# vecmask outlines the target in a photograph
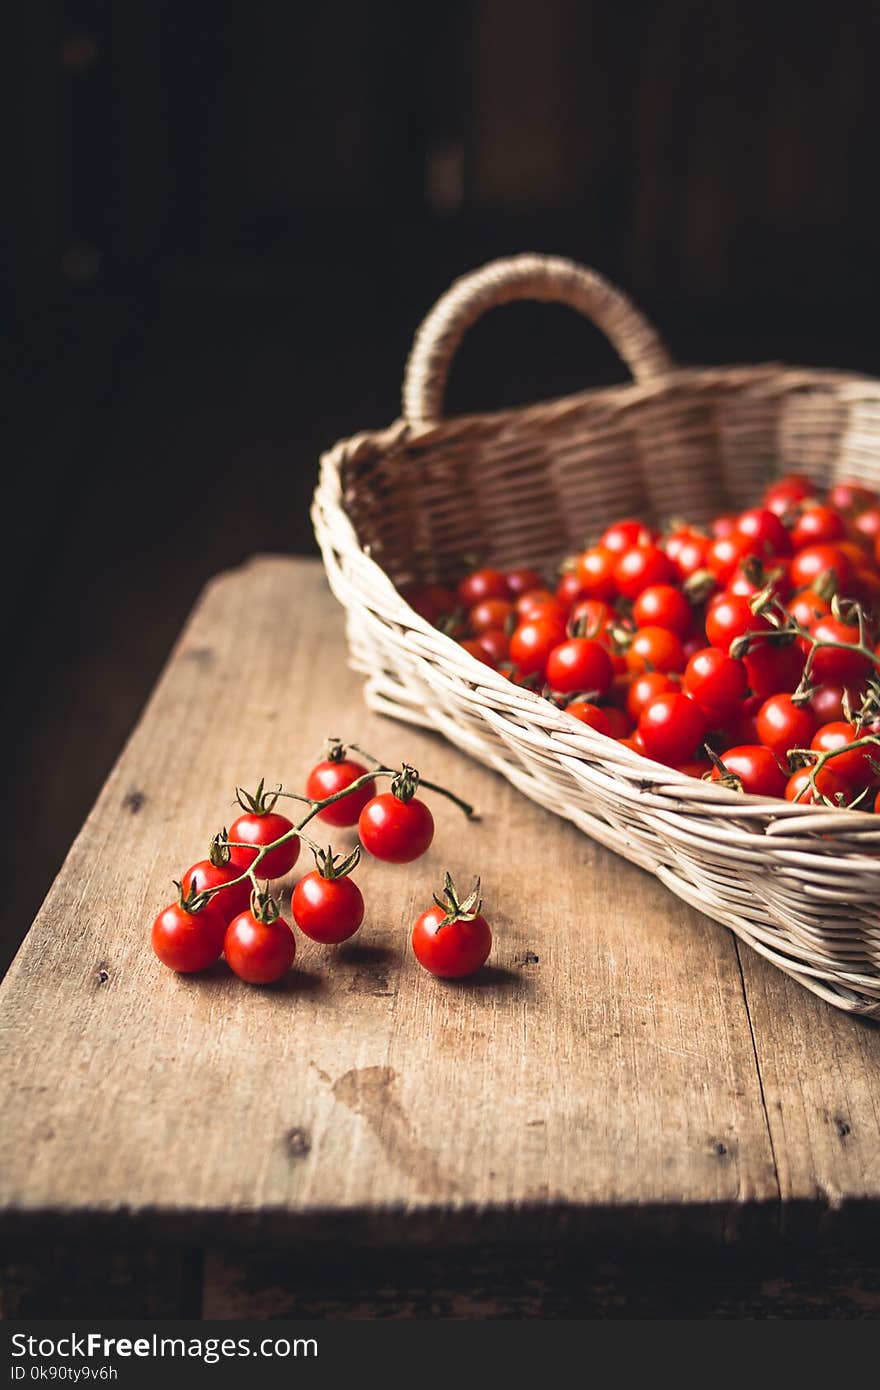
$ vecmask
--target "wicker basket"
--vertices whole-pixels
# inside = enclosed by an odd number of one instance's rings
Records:
[[[801,983],[845,1011],[880,1018],[880,819],[868,813],[815,808],[745,795],[671,771],[583,725],[481,663],[411,610],[395,587],[414,581],[451,579],[468,553],[503,567],[526,563],[547,569],[620,515],[637,514],[658,522],[679,515],[700,521],[722,508],[751,505],[772,471],[797,468],[822,483],[845,477],[880,487],[880,382],[842,372],[776,366],[677,369],[653,329],[623,295],[596,274],[565,260],[528,255],[496,262],[458,281],[421,324],[406,370],[402,420],[383,432],[362,434],[337,444],[323,459],[312,515],[332,589],[347,611],[351,662],[367,675],[366,699],[378,711],[439,731],[460,748],[501,773],[525,794],[571,820],[598,841],[656,874],[677,895],[717,920]],[[576,307],[604,331],[633,375],[634,382],[525,408],[442,419],[443,389],[453,355],[467,328],[490,307],[520,299],[554,300]]]

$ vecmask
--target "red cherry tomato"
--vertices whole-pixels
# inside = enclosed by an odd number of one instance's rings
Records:
[[[782,761],[792,748],[807,748],[816,728],[815,715],[808,705],[793,703],[790,693],[778,693],[766,700],[759,711],[756,722],[757,735],[761,743],[768,748]]]
[[[252,884],[248,878],[230,887],[225,887],[238,877],[242,871],[230,862],[214,865],[209,858],[197,863],[187,870],[180,882],[184,898],[191,898],[193,894],[219,888],[219,892],[210,899],[210,906],[216,909],[226,924],[247,908],[250,902]]]
[[[847,719],[843,703],[847,688],[839,684],[823,684],[816,688],[810,700],[810,706],[816,720],[816,727]],[[851,711],[857,709],[861,702],[861,697],[855,691],[849,690],[849,702]]]
[[[613,677],[613,665],[607,650],[599,643],[588,638],[571,638],[554,647],[551,651],[546,665],[546,680],[551,689],[564,694],[588,691],[603,694],[610,688]]]
[[[600,545],[619,557],[627,550],[635,546],[652,544],[654,537],[653,531],[638,519],[623,519],[609,526],[600,539]]]
[[[779,517],[769,508],[753,508],[742,513],[737,520],[737,533],[748,538],[755,548],[754,553],[762,556],[790,554],[792,543],[788,532]]]
[[[472,975],[483,966],[491,951],[492,938],[490,929],[477,901],[478,885],[471,897],[459,905],[451,880],[447,874],[446,907],[438,901],[416,919],[411,938],[412,948],[420,964],[433,975],[446,979],[462,978]]]
[[[876,782],[878,777],[871,765],[871,760],[877,761],[880,754],[880,744],[840,752],[825,765],[833,768],[835,773],[852,787],[861,788]],[[854,724],[844,721],[825,724],[817,730],[810,745],[813,750],[822,753],[842,749],[862,736]]]
[[[712,536],[716,538],[721,538],[732,535],[735,531],[738,518],[736,514],[722,514],[714,518],[711,523],[709,528]]]
[[[789,564],[789,576],[792,587],[796,589],[811,587],[819,577],[828,572],[833,573],[837,578],[839,588],[846,591],[852,576],[852,565],[838,545],[811,545],[797,552],[792,558]]]
[[[816,649],[812,660],[811,673],[815,684],[832,683],[846,685],[857,685],[877,670],[874,662],[861,652],[820,645]],[[810,629],[811,635],[820,642],[837,642],[857,644],[859,640],[859,630],[857,624],[848,624],[828,615],[815,620]]]
[[[812,497],[815,491],[815,484],[803,474],[793,473],[780,479],[769,486],[764,495],[764,506],[780,515],[784,515],[797,503]]]
[[[359,818],[358,826],[361,842],[365,849],[376,858],[390,863],[408,863],[422,856],[431,844],[434,833],[434,823],[432,815],[426,804],[415,797],[405,801],[389,791],[376,796],[364,807]]]
[[[496,667],[509,658],[510,638],[503,629],[490,629],[480,633],[475,640],[488,664]]]
[[[647,587],[669,583],[675,579],[675,570],[667,555],[657,545],[645,545],[631,548],[621,555],[614,569],[614,579],[618,590],[625,597],[635,600]]]
[[[292,895],[291,904],[294,919],[307,937],[323,944],[336,944],[351,938],[360,927],[364,916],[364,900],[358,887],[349,876],[326,878],[316,869],[305,875],[297,884]]]
[[[871,506],[877,502],[877,492],[861,484],[849,481],[841,481],[833,484],[829,492],[827,502],[830,507],[846,511],[860,511]]]
[[[880,505],[873,505],[855,516],[852,523],[858,538],[862,538],[870,550],[873,552],[875,542],[880,532]]]
[[[630,737],[633,732],[633,723],[625,712],[614,706],[606,706],[605,710],[610,726],[610,732],[612,737],[619,740]]]
[[[562,574],[556,589],[554,597],[556,602],[564,612],[569,612],[572,607],[582,596],[583,591],[576,570]]]
[[[747,633],[757,633],[769,631],[771,626],[765,616],[753,614],[746,597],[721,593],[710,603],[706,617],[706,633],[709,644],[727,653],[731,644],[735,639]]]
[[[528,568],[518,568],[506,572],[505,576],[507,589],[511,597],[516,598],[530,590],[542,589],[543,585],[543,578],[535,570]]]
[[[615,598],[617,594],[617,587],[615,579],[615,571],[618,555],[603,546],[597,546],[583,552],[577,559],[577,578],[582,592],[585,596],[607,600]]]
[[[664,673],[683,671],[686,662],[682,643],[675,633],[663,627],[645,627],[636,632],[626,653],[626,664],[629,671],[635,675],[650,669]]]
[[[460,646],[477,660],[489,666],[495,666],[493,661],[480,639],[473,638],[461,641]]]
[[[489,568],[472,571],[460,581],[457,591],[458,601],[462,607],[469,610],[485,599],[494,598],[507,599],[509,595],[506,577],[500,570]]]
[[[815,504],[805,508],[798,517],[791,531],[791,543],[797,552],[809,546],[831,544],[844,538],[846,533],[845,523],[839,513],[831,507]]]
[[[681,544],[677,546],[674,553],[667,546],[667,550],[676,572],[678,578],[682,580],[687,579],[692,574],[701,569],[707,568],[707,559],[710,542],[705,536],[691,535],[682,540]]]
[[[683,690],[694,699],[712,724],[723,723],[732,717],[741,706],[747,689],[746,669],[742,662],[731,657],[717,647],[706,647],[695,653],[688,662],[684,673]]]
[[[743,659],[750,689],[762,701],[779,692],[792,692],[797,688],[803,672],[805,661],[805,654],[797,642],[783,644],[758,640],[752,645]]]
[[[561,620],[563,616],[562,610],[558,600],[555,595],[545,588],[526,591],[517,598],[514,606],[517,617],[523,619],[531,616],[548,614],[557,615]]]
[[[671,584],[651,586],[643,590],[635,601],[633,608],[633,619],[637,628],[656,627],[667,629],[683,639],[690,630],[693,613],[691,606],[680,589]]]
[[[496,598],[490,598],[481,601],[472,608],[468,616],[469,625],[475,634],[479,634],[484,631],[497,628],[504,629],[514,613],[513,604],[508,600]]]
[[[647,704],[661,694],[677,692],[679,688],[676,682],[668,675],[658,671],[646,671],[635,676],[627,690],[626,697],[626,710],[633,721],[637,722]]]
[[[429,584],[421,586],[410,586],[401,590],[401,594],[409,605],[428,622],[434,624],[454,611],[457,605],[457,598],[455,592],[444,586],[437,584]]]
[[[608,626],[616,621],[616,616],[611,606],[603,600],[591,599],[580,599],[572,608],[569,620],[569,630],[575,635],[600,640],[607,638]]]
[[[367,773],[368,769],[362,764],[353,759],[344,757],[337,759],[326,759],[316,765],[308,775],[305,790],[307,796],[314,801],[319,801],[343,791]],[[339,827],[355,826],[362,809],[375,793],[375,784],[371,779],[360,788],[320,811],[317,817],[326,823]],[[259,868],[262,875],[263,864]]]
[[[847,781],[835,773],[832,763],[826,765],[816,773],[815,780],[816,791],[834,803],[847,805],[857,793]],[[784,795],[787,800],[804,804],[810,804],[817,800],[810,785],[810,768],[806,767],[798,770],[787,781]]]
[[[760,553],[756,542],[747,536],[735,531],[731,534],[717,538],[711,542],[706,552],[706,566],[716,577],[721,585],[726,585],[738,570],[741,564],[746,558]]]
[[[733,747],[721,754],[721,760],[728,772],[739,778],[744,792],[760,796],[780,797],[784,794],[787,778],[776,757],[768,748],[759,744]],[[712,780],[718,780],[722,774],[717,767],[713,767]]]
[[[249,909],[234,919],[225,931],[224,951],[228,965],[238,977],[250,984],[267,984],[276,981],[290,969],[296,953],[296,942],[289,925],[281,916],[273,921],[260,921]]]
[[[510,658],[522,675],[539,675],[542,679],[552,650],[566,640],[565,628],[561,618],[540,617],[525,619],[514,631],[510,640]]]
[[[794,596],[788,604],[788,610],[791,616],[800,626],[809,628],[816,619],[830,613],[831,609],[830,602],[819,596],[813,589],[804,589]]]
[[[157,916],[152,926],[151,941],[153,950],[161,962],[178,973],[194,973],[205,969],[216,961],[222,952],[226,922],[220,910],[212,900],[195,913],[189,911],[178,902],[168,906]]]
[[[675,766],[690,760],[707,731],[707,721],[699,706],[687,695],[669,692],[656,697],[644,707],[638,722],[638,731],[647,757]]]
[[[612,726],[608,711],[588,701],[582,700],[575,700],[565,706],[565,712],[580,722],[607,736],[612,736]]]
[[[273,842],[293,829],[292,821],[275,811],[262,814],[247,812],[237,818],[229,828],[230,862],[243,871],[255,862],[259,848]],[[271,851],[260,861],[256,871],[261,879],[277,879],[286,874],[296,862],[300,851],[300,840],[294,837],[284,844]],[[236,848],[233,842],[242,842],[255,848]]]

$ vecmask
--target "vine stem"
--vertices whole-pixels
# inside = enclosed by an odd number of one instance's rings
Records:
[[[820,792],[816,783],[816,776],[828,762],[844,753],[863,747],[880,745],[880,735],[866,735],[835,749],[826,750],[818,754],[810,769],[810,774],[807,782],[793,801],[799,802],[808,788],[826,804],[836,805]],[[789,758],[794,754],[813,758],[817,750],[796,748],[789,750]]]
[[[273,841],[259,848],[252,863],[237,877],[214,888],[204,890],[200,895],[206,904],[218,893],[249,879],[258,892],[257,873],[258,866],[270,852],[294,839],[300,839],[314,851],[320,848],[310,837],[302,834],[303,830],[320,811],[352,794],[372,781],[378,775],[395,777],[399,775],[398,770],[388,767],[356,745],[350,743],[349,748],[364,757],[373,765],[371,770],[365,773],[343,789],[317,801],[279,789],[276,795],[290,798],[307,804],[309,809],[296,825]],[[453,802],[471,819],[477,818],[474,808],[449,790],[431,782],[419,779],[419,785],[443,795]],[[227,841],[228,847],[252,850],[254,846],[243,842]]]

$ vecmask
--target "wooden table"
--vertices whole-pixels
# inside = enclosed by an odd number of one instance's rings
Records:
[[[880,1029],[827,1007],[634,867],[611,855],[434,736],[368,714],[346,663],[341,617],[314,562],[262,557],[210,584],[0,991],[4,1055],[0,1184],[7,1312],[15,1314],[568,1315],[810,1313],[864,1316],[880,1312]],[[179,874],[230,816],[233,787],[267,777],[297,788],[328,734],[361,743],[392,763],[406,759],[478,804],[483,819],[469,827],[455,808],[434,796],[437,838],[425,861],[403,869],[366,862],[357,874],[368,902],[367,921],[355,942],[331,952],[300,938],[296,971],[279,987],[247,989],[220,964],[202,978],[177,977],[159,966],[148,947],[149,924]],[[420,969],[408,949],[407,928],[449,868],[462,884],[479,871],[496,942],[489,968],[472,984],[440,984]]]

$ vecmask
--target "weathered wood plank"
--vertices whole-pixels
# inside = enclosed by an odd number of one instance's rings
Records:
[[[603,1214],[622,1239],[626,1226],[733,1236],[744,1211],[774,1223],[779,1192],[736,951],[731,937],[671,896],[656,881],[595,845],[439,740],[367,714],[345,662],[340,620],[315,564],[264,558],[210,586],[0,992],[5,1068],[0,1101],[17,1120],[0,1134],[0,1208],[17,1227],[31,1215],[141,1222],[157,1232],[314,1232],[362,1222],[365,1240],[405,1239],[413,1232],[468,1240],[493,1222],[493,1235]],[[439,834],[427,859],[406,870],[368,863],[359,873],[369,912],[360,940],[332,955],[301,939],[297,970],[286,985],[261,991],[245,988],[218,966],[206,979],[181,979],[159,968],[148,949],[148,927],[175,874],[200,853],[229,810],[232,787],[268,776],[295,786],[328,733],[349,737],[467,792],[485,813],[482,824],[467,829],[455,809],[434,799]],[[480,871],[497,944],[486,977],[471,986],[441,985],[423,973],[406,949],[407,927],[448,867],[463,880]],[[799,990],[789,1006],[809,1021],[831,1011]]]
[[[880,1025],[844,1014],[818,1000],[808,1000],[801,988],[743,943],[739,947],[782,1199],[782,1229],[846,1224],[866,1237],[880,1232]]]

